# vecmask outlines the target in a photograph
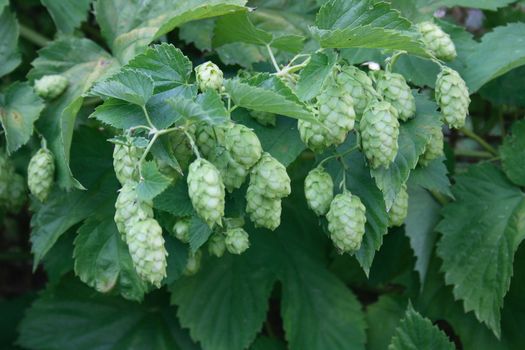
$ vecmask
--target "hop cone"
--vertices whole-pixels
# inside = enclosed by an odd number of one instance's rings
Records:
[[[303,120],[299,120],[298,125],[301,138],[308,147],[315,152],[320,153],[332,145],[338,145],[344,142],[349,131],[353,129],[356,116],[353,106],[353,101],[351,95],[345,92],[341,86],[333,79],[331,79],[320,95],[317,97],[318,119],[321,125],[311,123]]]
[[[257,227],[264,227],[274,231],[280,224],[281,211],[282,211],[281,199],[269,198],[260,193],[256,187],[248,187],[246,195],[247,204],[246,211],[249,215],[251,220],[255,225]]]
[[[211,237],[208,243],[208,250],[210,254],[215,256],[219,258],[222,257],[226,249],[225,238],[224,234],[220,233],[216,233],[211,236]]]
[[[55,167],[53,154],[47,148],[41,148],[31,159],[28,166],[28,186],[31,193],[42,202],[46,200],[53,186]]]
[[[195,140],[198,147],[202,155],[210,160],[216,156],[216,149],[218,145],[218,139],[220,140],[224,139],[224,133],[223,129],[219,127],[215,128],[210,125],[206,124],[201,124],[196,128],[195,135]]]
[[[161,282],[166,275],[166,259],[167,253],[164,244],[164,240],[162,234],[162,229],[156,220],[152,218],[148,218],[144,220],[138,221],[129,226],[129,231],[126,232],[126,239],[135,268],[138,274],[142,279],[151,283],[160,288]]]
[[[186,172],[188,166],[193,154],[191,146],[186,136],[183,132],[173,132],[166,136],[169,152],[173,154],[183,172]],[[183,175],[167,161],[159,158],[155,159],[158,168],[161,173],[168,177],[174,182],[178,181]]]
[[[226,249],[232,254],[241,254],[248,249],[250,245],[248,233],[242,228],[235,228],[226,231],[225,236],[225,241]]]
[[[132,226],[141,221],[144,221],[149,218],[153,218],[153,205],[151,201],[143,201],[139,200],[136,190],[136,184],[128,182],[120,190],[115,205],[115,213],[114,220],[120,233],[121,233],[125,241],[126,234]]]
[[[190,238],[189,233],[191,219],[188,217],[180,219],[174,224],[173,230],[175,237],[184,243],[188,243]]]
[[[251,117],[255,119],[258,123],[264,126],[275,126],[276,124],[276,115],[272,113],[266,112],[255,111],[251,111],[250,113]]]
[[[381,166],[388,168],[397,155],[398,147],[399,123],[397,119],[397,112],[389,102],[374,102],[368,107],[363,116],[360,125],[363,150],[372,168],[377,168]]]
[[[340,72],[337,76],[337,82],[345,93],[350,95],[353,100],[353,107],[358,120],[360,119],[369,102],[373,99],[373,90],[374,92],[373,82],[367,74],[356,67],[347,65],[342,67]]]
[[[408,195],[407,188],[404,183],[402,187],[396,196],[392,205],[389,211],[389,227],[396,226],[400,226],[403,224],[408,212]]]
[[[397,110],[399,119],[405,121],[414,116],[416,111],[415,99],[410,88],[401,74],[387,72],[383,72],[379,75],[376,88],[378,92],[382,95],[387,102],[388,102]]]
[[[356,252],[360,248],[365,230],[366,217],[365,214],[365,207],[358,197],[347,192],[336,195],[332,202],[329,210],[326,216],[328,221],[328,227],[332,241],[338,250],[342,252]]]
[[[188,259],[184,271],[183,269],[183,274],[187,276],[190,276],[195,274],[199,271],[201,264],[201,262],[202,254],[200,250],[195,251],[197,252],[192,253],[191,250],[188,255]]]
[[[445,60],[453,60],[457,56],[455,46],[449,35],[442,30],[439,26],[434,23],[430,21],[426,21],[418,24],[417,27],[422,36],[422,39],[426,46],[437,58]]]
[[[190,164],[187,178],[188,186],[188,192],[194,208],[199,216],[211,227],[221,223],[221,219],[224,215],[225,197],[225,191],[220,174],[216,167],[208,161],[202,158],[198,158]]]
[[[211,62],[208,61],[200,65],[195,68],[197,82],[201,91],[205,91],[209,89],[215,90],[219,90],[222,86],[223,82],[223,73],[218,66]]]
[[[120,183],[123,185],[130,181],[138,181],[138,166],[140,159],[142,155],[142,150],[136,147],[131,145],[115,144],[114,148],[113,157],[113,164],[116,176]]]
[[[42,98],[51,100],[54,99],[63,93],[66,88],[68,84],[68,79],[60,75],[47,75],[35,81],[34,87],[37,94]]]
[[[319,216],[326,214],[330,206],[330,204],[333,198],[333,182],[331,176],[321,167],[317,167],[309,172],[305,179],[304,188],[306,199],[309,207]]]
[[[245,126],[240,124],[234,124],[228,128],[225,134],[225,141],[224,145],[226,149],[231,155],[233,159],[247,169],[249,169],[257,163],[261,157],[262,153],[262,146],[256,134],[252,130]]]
[[[451,128],[460,128],[464,126],[470,102],[470,99],[467,87],[464,81],[456,71],[445,66],[437,76],[435,91],[435,97],[441,109],[445,121]]]
[[[425,147],[425,152],[421,155],[419,159],[419,163],[424,166],[427,166],[431,161],[440,157],[443,155],[444,137],[441,128],[433,128],[431,136],[428,142]]]

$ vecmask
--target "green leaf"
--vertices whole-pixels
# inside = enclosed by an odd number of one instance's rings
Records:
[[[73,249],[73,244],[76,234],[75,227],[71,227],[66,233],[62,235],[52,247],[42,261],[42,265],[46,273],[49,284],[58,284],[63,276],[74,270]]]
[[[268,301],[275,278],[266,269],[254,264],[248,257],[248,253],[238,256],[227,254],[219,259],[208,258],[197,275],[181,279],[169,287],[172,294],[172,302],[178,306],[177,316],[184,327],[190,328],[190,333],[193,339],[200,342],[204,350],[242,350],[249,346],[260,329],[266,317]]]
[[[505,294],[508,290],[512,274],[514,254],[520,242],[525,236],[525,206],[524,195],[518,188],[508,181],[500,170],[488,163],[468,167],[468,172],[457,177],[452,191],[457,200],[445,206],[443,210],[444,218],[436,229],[444,235],[438,245],[437,253],[442,259],[446,282],[453,285],[454,298],[462,300],[465,311],[474,311],[478,319],[486,324],[498,337],[500,333],[500,312]]]
[[[202,121],[211,124],[219,124],[229,120],[229,113],[226,109],[224,104],[219,94],[215,91],[211,90],[207,90],[206,92],[200,94],[194,99],[189,98],[181,95],[166,100],[173,110],[181,115],[185,120]]]
[[[191,219],[189,231],[189,244],[192,252],[196,252],[208,239],[213,231],[209,227],[201,218],[194,214]]]
[[[74,243],[75,273],[83,282],[102,293],[113,291],[120,293],[126,299],[141,301],[147,291],[147,285],[139,277],[136,272],[127,246],[122,239],[112,217],[101,220],[90,217],[80,228]]]
[[[12,153],[28,142],[33,132],[33,124],[38,118],[41,112],[44,108],[44,103],[36,94],[28,83],[15,82],[9,86],[3,94],[0,94],[0,120],[4,129],[7,142],[7,149],[9,153]]]
[[[367,48],[399,49],[423,57],[429,57],[423,44],[418,38],[417,34],[411,29],[411,23],[400,15],[397,11],[391,9],[389,4],[385,2],[374,2],[366,0],[335,0],[324,3],[317,15],[315,26],[311,28],[312,34],[320,43],[322,47],[337,48],[348,48],[352,47]]]
[[[16,350],[15,342],[18,335],[17,326],[24,316],[25,310],[29,307],[36,295],[32,292],[27,292],[21,295],[11,298],[0,300],[0,314],[8,316],[0,318],[0,344],[3,344],[5,350]],[[255,350],[265,350],[264,348]]]
[[[137,105],[128,103],[128,102],[114,98],[108,98],[104,103],[96,107],[94,112],[90,116],[105,124],[112,126],[116,128],[125,130],[137,125],[145,125],[147,122],[143,110]]]
[[[409,180],[412,184],[420,186],[430,191],[436,191],[452,198],[453,196],[450,189],[451,185],[448,176],[448,171],[444,163],[444,158],[442,157],[431,161],[426,167],[418,167],[411,171]]]
[[[145,200],[151,200],[164,191],[170,184],[171,180],[160,172],[157,167],[155,161],[148,161],[143,164],[141,173],[142,177],[137,187],[137,194],[140,199]]]
[[[213,32],[215,25],[215,19],[203,19],[186,23],[182,25],[179,29],[179,38],[183,40],[186,44],[192,44],[201,51],[212,51],[212,46]]]
[[[57,181],[60,187],[70,189],[74,187],[82,188],[81,184],[75,180],[69,166],[69,159],[71,143],[77,114],[83,103],[82,95],[87,92],[94,82],[113,72],[116,66],[116,61],[106,52],[93,42],[87,39],[68,37],[58,39],[39,51],[39,57],[32,62],[34,68],[28,73],[29,80],[34,80],[48,74],[60,74],[68,78],[69,84],[65,92],[58,98],[48,103],[37,123],[38,130],[42,133],[55,157],[57,171]]]
[[[376,169],[371,169],[371,173],[375,180],[379,189],[383,192],[387,209],[390,208],[402,185],[408,180],[411,170],[415,168],[420,155],[424,152],[426,144],[431,137],[433,128],[440,128],[441,124],[435,103],[427,98],[423,95],[416,95],[416,117],[406,122],[401,124],[398,142],[399,148],[397,155],[394,161],[387,170],[383,167]]]
[[[87,18],[87,14],[90,7],[91,0],[42,0],[42,4],[47,8],[58,30],[67,34],[72,34],[76,28],[78,28],[83,21]]]
[[[188,194],[188,190],[187,186],[186,181],[179,180],[175,185],[169,187],[159,195],[154,198],[154,207],[160,210],[165,211],[175,216],[181,217],[186,216],[191,216],[194,212],[192,204]]]
[[[168,350],[195,350],[199,348],[192,343],[186,331],[181,329],[175,317],[175,309],[166,305],[166,299],[161,296],[152,296],[141,304],[127,301],[119,297],[112,297],[99,294],[76,280],[67,280],[60,285],[41,294],[28,310],[20,325],[20,334],[18,343],[26,349],[45,349],[54,350],[74,348],[80,350],[105,349]]]
[[[519,107],[525,107],[525,66],[521,66],[508,72],[501,76],[487,83],[479,90],[479,94],[485,99],[489,101],[494,105],[502,106],[505,105],[511,105]]]
[[[397,328],[396,333],[393,337],[389,346],[389,350],[421,349],[438,350],[443,350],[447,349],[454,350],[455,346],[450,341],[445,334],[435,326],[432,323],[429,319],[423,317],[413,309],[412,305],[409,304],[406,314],[399,327]]]
[[[265,336],[259,336],[254,342],[249,349],[250,350],[286,350],[286,345],[278,339],[272,338]]]
[[[525,186],[525,155],[523,151],[525,148],[525,121],[521,120],[522,121],[515,122],[512,127],[512,133],[510,136],[506,136],[503,140],[503,144],[500,149],[500,152],[502,161],[503,169],[510,180],[516,184],[521,186]]]
[[[0,77],[1,77],[9,73],[17,67],[21,62],[21,57],[17,47],[19,32],[19,27],[15,16],[11,12],[8,7],[0,7],[0,62],[3,62],[0,66]]]
[[[195,20],[217,16],[238,11],[244,9],[245,0],[192,0],[173,3],[168,1],[140,2],[131,3],[126,0],[100,0],[95,3],[95,13],[103,35],[114,53],[121,63],[126,63],[138,54],[144,51],[151,42],[184,23]]]
[[[389,343],[397,328],[405,312],[407,303],[406,299],[388,295],[381,295],[377,301],[366,308],[367,330],[367,349],[372,350],[383,350],[388,348]]]
[[[311,100],[319,94],[326,79],[332,71],[337,59],[337,55],[333,51],[326,50],[317,52],[310,56],[310,61],[303,70],[301,70],[297,84],[296,91],[297,96],[302,100],[305,101]]]
[[[110,97],[122,100],[140,106],[145,106],[147,102],[153,94],[154,83],[152,78],[141,71],[129,69],[124,69],[109,78],[94,85],[89,94],[93,96]]]

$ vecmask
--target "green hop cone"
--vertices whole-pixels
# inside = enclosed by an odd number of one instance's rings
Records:
[[[220,173],[214,165],[208,161],[202,158],[198,158],[190,164],[187,179],[189,196],[194,207],[198,215],[211,227],[221,223],[221,219],[224,215],[225,199],[225,190]]]
[[[340,72],[336,77],[337,83],[341,86],[343,91],[351,96],[353,100],[353,106],[357,119],[359,120],[367,106],[374,97],[373,93],[374,91],[373,83],[369,76],[363,71],[354,66],[346,65],[341,67]]]
[[[202,123],[197,126],[195,133],[195,141],[202,155],[208,159],[212,159],[216,157],[217,149],[219,141],[224,139],[224,129],[219,127],[214,127],[208,124]]]
[[[319,125],[302,120],[298,120],[298,127],[302,141],[314,152],[320,153],[333,145],[338,145],[344,142],[349,131],[353,130],[356,117],[353,105],[353,100],[350,94],[346,93],[340,85],[331,77],[321,93],[317,98],[318,117]]]
[[[400,190],[396,196],[392,205],[388,213],[389,217],[389,225],[390,227],[403,225],[408,212],[408,195],[407,188],[405,184],[403,184]]]
[[[397,155],[398,149],[399,123],[396,109],[388,102],[373,102],[366,110],[360,123],[360,130],[363,150],[372,168],[377,168],[381,166],[388,168]]]
[[[234,124],[228,128],[225,134],[225,140],[224,145],[227,151],[230,152],[232,158],[238,163],[247,169],[249,169],[257,163],[261,157],[262,153],[262,147],[258,137],[252,130],[245,126],[240,124]]]
[[[251,117],[257,121],[260,124],[264,126],[275,126],[276,124],[276,116],[274,113],[257,111],[251,111],[250,113]]]
[[[330,206],[330,208],[326,216],[328,221],[328,229],[332,240],[337,249],[342,252],[348,252],[353,253],[359,250],[365,231],[366,218],[365,213],[366,209],[359,198],[349,192],[346,192],[336,195]]]
[[[223,82],[223,73],[218,66],[211,62],[208,61],[200,65],[195,68],[197,82],[201,91],[205,91],[209,89],[216,90],[220,90],[222,86]]]
[[[415,99],[410,88],[402,75],[397,73],[381,72],[378,77],[376,88],[377,90],[384,98],[388,102],[397,110],[399,119],[405,121],[415,116],[416,108]]]
[[[260,193],[258,189],[254,187],[248,187],[246,195],[247,204],[246,211],[249,215],[251,220],[256,227],[263,227],[274,231],[280,224],[280,220],[282,209],[281,199],[275,199],[266,197]]]
[[[210,254],[219,258],[223,256],[226,249],[225,238],[224,234],[220,233],[216,233],[214,234],[213,234],[208,242],[208,250]]]
[[[62,94],[68,85],[68,80],[64,76],[58,75],[46,75],[41,78],[35,81],[34,88],[37,94],[42,98],[50,100],[54,99]]]
[[[137,222],[142,221],[153,217],[153,203],[150,201],[143,201],[139,199],[136,190],[136,183],[127,182],[120,190],[115,205],[115,211],[114,220],[117,226],[118,231],[122,234],[123,239],[125,240],[126,234],[132,225],[133,227]]]
[[[28,186],[31,193],[42,202],[46,200],[53,187],[55,167],[53,154],[46,148],[41,148],[31,159],[28,166]]]
[[[319,216],[326,214],[330,206],[330,204],[333,198],[333,182],[331,176],[321,167],[317,167],[309,172],[305,179],[304,186],[305,196],[309,207]]]
[[[143,152],[142,150],[136,147],[131,145],[115,144],[114,148],[113,157],[113,164],[116,176],[120,183],[123,185],[130,181],[138,181],[138,165]]]
[[[164,245],[164,239],[162,235],[162,229],[156,220],[152,218],[147,219],[135,222],[134,224],[129,226],[129,230],[126,234],[126,241],[136,270],[139,276],[144,280],[149,282],[159,288],[164,277],[166,277],[166,260],[167,252]]]
[[[168,149],[168,153],[172,154],[178,163],[182,172],[186,172],[193,155],[193,153],[190,142],[184,132],[180,131],[181,132],[176,131],[164,136],[167,140],[166,145]],[[164,159],[156,158],[155,160],[158,168],[161,173],[171,179],[173,183],[174,183],[183,177],[179,169],[174,168],[171,163]]]
[[[248,233],[242,228],[234,228],[226,231],[225,236],[225,241],[226,249],[232,254],[241,254],[248,249],[250,245]]]
[[[192,254],[191,250],[188,255],[188,259],[185,267],[183,271],[183,274],[187,276],[195,275],[200,269],[202,256],[202,251],[198,250]]]
[[[190,230],[191,219],[190,217],[186,217],[180,219],[174,224],[173,229],[174,234],[177,239],[184,243],[189,243],[190,238],[189,234]]]
[[[456,51],[455,46],[449,35],[442,30],[438,25],[430,21],[426,21],[418,24],[417,23],[417,27],[422,36],[422,39],[425,45],[437,58],[445,60],[451,60],[455,59],[457,55]]]
[[[437,77],[435,91],[435,97],[445,121],[451,128],[460,128],[464,126],[470,102],[470,99],[468,89],[464,81],[456,71],[448,67],[443,67]]]
[[[432,161],[440,157],[444,154],[443,150],[444,146],[444,136],[441,128],[433,128],[431,132],[431,136],[425,147],[424,153],[420,156],[419,160],[419,164],[426,166]]]

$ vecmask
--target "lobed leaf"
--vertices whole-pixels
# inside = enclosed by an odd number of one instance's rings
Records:
[[[76,28],[78,28],[83,21],[86,20],[89,8],[90,8],[91,0],[42,0],[42,4],[47,8],[58,30],[63,33],[72,34]]]

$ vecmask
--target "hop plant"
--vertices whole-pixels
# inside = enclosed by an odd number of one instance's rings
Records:
[[[381,166],[388,168],[397,155],[398,147],[399,123],[397,119],[397,111],[389,102],[373,102],[366,110],[363,116],[360,124],[360,128],[363,150],[372,168],[377,168]]]
[[[122,235],[123,239],[126,240],[126,234],[136,223],[153,217],[153,203],[150,201],[139,200],[136,190],[136,183],[128,182],[120,190],[115,205],[115,211],[114,220],[118,230]]]
[[[345,92],[343,88],[337,83],[335,79],[330,78],[323,91],[317,98],[318,120],[320,124],[317,124],[302,120],[299,120],[298,125],[299,130],[302,141],[313,151],[319,153],[333,145],[338,145],[344,142],[349,131],[353,129],[356,118],[351,95]]]
[[[208,161],[202,158],[198,158],[190,164],[187,178],[188,188],[188,192],[192,203],[198,215],[211,227],[221,223],[221,219],[224,215],[225,197],[225,190],[220,173],[214,165]]]
[[[326,216],[328,221],[328,229],[332,240],[337,249],[343,252],[348,252],[353,253],[359,250],[365,231],[366,218],[365,213],[366,209],[359,198],[347,191],[335,196],[330,206],[330,208]]]
[[[248,249],[250,244],[249,241],[249,236],[247,232],[242,228],[234,228],[226,231],[225,236],[225,245],[227,250],[232,254],[241,254]]]
[[[403,184],[400,190],[396,196],[392,205],[388,213],[389,217],[389,225],[390,227],[403,225],[408,212],[408,195],[407,188],[405,184]]]
[[[201,91],[205,91],[209,89],[215,90],[219,90],[222,86],[223,82],[223,73],[218,66],[211,62],[208,61],[200,65],[195,68],[197,82]]]
[[[41,148],[31,159],[28,166],[28,186],[31,193],[42,202],[46,200],[53,187],[55,167],[53,154],[46,148]]]
[[[337,83],[341,86],[343,91],[351,96],[353,100],[353,106],[357,119],[359,120],[367,106],[374,97],[374,90],[373,83],[369,76],[366,73],[354,66],[348,65],[344,65],[340,70],[339,74],[336,75]]]
[[[377,90],[384,98],[388,102],[397,110],[399,119],[405,121],[414,116],[416,111],[415,99],[405,79],[401,74],[388,72],[385,71],[380,73],[378,77],[376,86]]]
[[[174,223],[173,230],[174,234],[177,239],[184,243],[188,243],[190,239],[189,232],[190,232],[190,228],[191,218],[187,217],[179,219],[175,224]]]
[[[258,123],[264,126],[275,126],[276,124],[276,115],[272,113],[267,112],[255,111],[251,111],[250,113],[251,117],[255,119]]]
[[[417,23],[417,27],[422,36],[422,39],[425,45],[437,58],[445,60],[451,60],[455,59],[457,55],[456,51],[455,46],[449,35],[442,30],[438,25],[430,21],[426,21],[418,24]]]
[[[431,136],[425,147],[425,152],[419,157],[419,163],[424,166],[427,166],[431,161],[440,157],[443,155],[444,137],[441,128],[433,128],[431,131]]]
[[[317,167],[309,172],[305,179],[304,186],[305,196],[309,207],[319,216],[326,214],[330,206],[330,204],[333,198],[333,182],[331,176],[321,167]]]
[[[41,97],[45,99],[51,100],[56,98],[62,94],[68,85],[68,79],[61,75],[46,75],[41,78],[36,80],[34,87],[37,94]]]
[[[187,276],[195,275],[200,269],[202,256],[202,251],[198,250],[194,253],[190,251],[188,255],[188,259],[185,267],[183,271],[183,274]]]
[[[123,185],[130,181],[138,181],[138,165],[143,152],[142,150],[132,145],[115,144],[114,148],[113,157],[113,164],[116,176],[120,183]]]
[[[224,234],[220,233],[216,233],[211,236],[211,237],[208,243],[208,250],[210,254],[215,256],[219,258],[222,257],[226,249],[225,238]]]
[[[149,282],[159,288],[163,279],[166,276],[166,256],[168,255],[164,245],[164,240],[162,234],[162,229],[156,220],[152,218],[147,218],[144,220],[140,220],[129,226],[129,230],[126,234],[126,239],[135,268],[139,276],[144,280]]]
[[[456,71],[448,67],[443,67],[436,80],[435,95],[436,100],[441,109],[442,114],[446,123],[453,128],[460,128],[464,126],[466,117],[468,113],[468,108],[470,103],[470,99],[468,89],[464,81]]]

